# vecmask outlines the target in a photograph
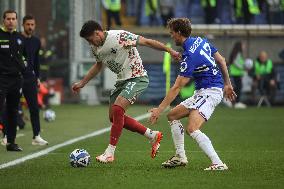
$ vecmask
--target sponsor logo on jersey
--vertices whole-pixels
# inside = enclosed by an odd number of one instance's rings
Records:
[[[194,42],[192,46],[190,47],[189,51],[192,53],[196,52],[195,51],[202,42],[203,41],[202,38],[198,37]]]

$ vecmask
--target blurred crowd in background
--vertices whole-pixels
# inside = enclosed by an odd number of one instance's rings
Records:
[[[142,0],[136,1],[126,0],[121,2],[121,4],[126,7],[125,12],[127,16],[136,16],[136,25],[166,25],[167,18],[176,17],[186,17],[190,18],[193,24],[284,24],[284,0],[175,0]],[[115,11],[119,11],[118,6],[112,10]],[[111,6],[105,6],[108,11]]]

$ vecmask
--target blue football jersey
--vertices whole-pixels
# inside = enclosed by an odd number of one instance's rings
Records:
[[[183,45],[184,51],[182,55],[182,59],[180,62],[180,76],[182,76],[194,79],[196,89],[217,87],[219,88],[223,88],[223,81],[222,76],[213,56],[218,50],[205,39],[206,38],[197,37],[190,37],[186,39]]]

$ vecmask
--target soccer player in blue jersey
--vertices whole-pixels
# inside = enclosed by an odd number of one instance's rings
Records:
[[[214,149],[210,140],[204,133],[200,131],[202,125],[209,119],[215,108],[221,101],[224,93],[224,96],[232,102],[236,96],[230,81],[225,60],[213,45],[208,42],[207,39],[199,37],[191,37],[191,24],[188,18],[173,18],[168,21],[168,26],[172,38],[173,38],[177,46],[182,46],[184,50],[180,62],[180,73],[175,82],[164,99],[158,107],[150,110],[151,114],[150,121],[152,124],[156,122],[160,115],[171,103],[179,93],[182,87],[183,87],[192,79],[194,78],[196,90],[193,96],[182,102],[170,111],[167,116],[171,129],[172,135],[176,150],[176,154],[168,160],[161,164],[164,167],[171,167],[184,166],[188,163],[184,148],[184,129],[180,119],[188,116],[188,123],[186,129],[187,133],[196,141],[202,150],[210,159],[212,164],[203,170],[225,170],[229,168],[223,163]]]

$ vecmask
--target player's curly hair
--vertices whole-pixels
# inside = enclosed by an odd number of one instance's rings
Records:
[[[189,37],[191,34],[192,29],[191,27],[191,23],[189,19],[187,18],[172,18],[168,20],[167,24],[167,28],[168,28],[173,31],[179,33],[183,36],[185,37]]]
[[[88,20],[90,21],[85,22],[80,32],[80,37],[85,38],[90,36],[94,33],[93,32],[98,30],[99,31],[103,31],[103,30],[100,24],[93,20]]]

